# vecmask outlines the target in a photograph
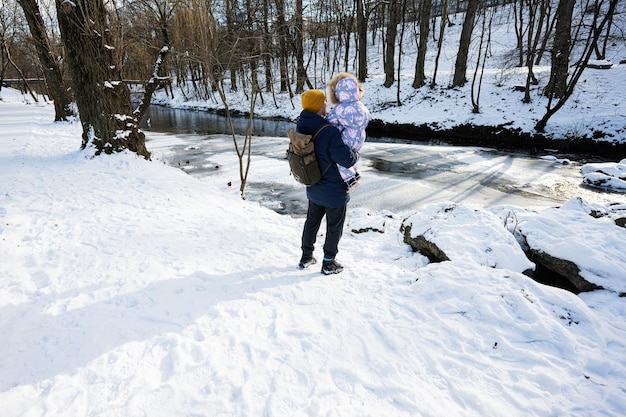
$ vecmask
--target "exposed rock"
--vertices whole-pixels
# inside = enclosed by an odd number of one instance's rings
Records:
[[[449,202],[427,205],[403,221],[400,230],[404,237],[404,242],[414,250],[429,258],[430,262],[440,262],[449,260],[470,261],[484,266],[501,269],[505,269],[530,275],[534,269],[534,264],[528,260],[524,252],[516,239],[503,225],[498,217],[492,213],[482,209],[473,208]]]
[[[588,281],[580,275],[580,268],[574,263],[564,259],[560,259],[540,250],[530,248],[531,257],[530,257],[532,261],[539,265],[540,264],[544,267],[567,279],[573,286],[577,290],[574,292],[584,292],[603,288]]]
[[[365,209],[355,209],[352,213],[348,222],[348,226],[352,233],[360,234],[370,232],[376,232],[381,234],[385,233],[386,219],[390,216],[383,213],[373,213]]]
[[[378,229],[378,228],[371,227],[367,227],[358,229],[351,229],[352,232],[356,234],[358,234],[370,232],[384,233],[384,226],[383,224],[383,228]]]
[[[414,251],[420,253],[428,258],[430,262],[441,262],[450,260],[446,254],[438,247],[436,243],[429,241],[422,235],[411,237],[411,225],[404,228],[404,242],[408,244]]]
[[[610,69],[613,65],[613,63],[607,60],[589,60],[587,64],[588,69],[589,68],[598,69]]]
[[[515,215],[514,227],[511,227],[511,208],[502,207],[496,210],[498,214],[449,202],[426,205],[412,215],[403,220],[400,229],[406,244],[428,258],[430,262],[457,261],[477,263],[484,266],[511,270],[523,273],[542,283],[566,289],[575,293],[602,289],[623,294],[626,289],[626,254],[623,250],[626,245],[626,232],[613,224],[613,213],[624,209],[623,204],[603,206],[588,203],[579,198],[574,198],[560,208],[549,209],[539,212],[522,212]],[[611,244],[605,244],[609,235]]]
[[[626,287],[626,254],[623,249],[626,245],[626,234],[622,228],[616,226],[611,215],[620,206],[609,206],[604,209],[600,206],[588,204],[579,198],[574,198],[559,208],[547,209],[519,225],[520,232],[526,242],[530,259],[549,270],[568,280],[575,288],[575,292],[583,292],[602,288],[614,292],[623,292]],[[576,229],[567,227],[575,223]]]

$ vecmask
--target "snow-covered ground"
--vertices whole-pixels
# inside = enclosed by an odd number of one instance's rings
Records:
[[[612,215],[626,204],[623,194],[605,194],[601,201],[572,200],[560,208],[531,208],[506,205],[486,207],[442,201],[394,211],[368,208],[366,202],[350,208],[338,258],[347,268],[341,275],[326,277],[318,269],[296,270],[303,219],[286,216],[239,196],[236,155],[223,154],[218,172],[198,179],[164,163],[168,149],[187,142],[182,136],[162,135],[148,144],[156,147],[152,163],[129,153],[97,157],[80,150],[80,123],[54,123],[51,104],[31,104],[28,97],[4,88],[0,91],[0,413],[1,417],[145,417],[324,416],[328,417],[619,416],[626,414],[626,229],[614,225]],[[480,114],[470,112],[471,85],[448,90],[456,50],[445,46],[435,89],[401,89],[402,107],[394,105],[397,88],[383,89],[380,60],[371,59],[364,101],[376,118],[389,122],[437,124],[443,128],[462,123],[493,125],[505,123],[529,132],[546,105],[539,92],[547,80],[546,67],[535,67],[541,85],[533,87],[532,104],[523,104],[514,86],[523,84],[525,71],[509,64],[514,33],[499,25],[481,89]],[[608,70],[586,69],[573,98],[548,123],[547,132],[557,138],[590,135],[599,130],[609,134],[601,140],[625,142],[626,108],[622,87],[626,79],[626,45],[617,41],[606,56],[615,64]],[[577,263],[586,277],[600,282],[606,289],[578,295],[536,283],[520,272],[530,266],[513,237],[521,230],[545,248]],[[433,264],[405,244],[400,229],[405,222],[427,223],[435,239],[453,248],[448,262]],[[277,94],[256,107],[257,115],[298,117],[300,98]],[[290,182],[287,166],[276,170],[277,158],[254,157],[251,168],[252,181]],[[585,176],[600,171],[613,177],[602,182],[620,190],[621,154],[611,164],[584,168]],[[411,87],[415,44],[408,39],[403,49],[401,85]],[[159,94],[156,102],[177,107],[208,108],[220,103],[184,100],[178,92],[173,99]],[[242,91],[228,96],[231,109],[247,111],[247,101]],[[445,37],[457,40],[462,22],[457,18]],[[607,214],[597,220],[586,214],[590,211]],[[325,79],[314,79],[317,88],[324,88]],[[380,54],[378,43],[368,55]]]
[[[400,213],[351,208],[338,258],[347,268],[341,275],[323,277],[316,266],[303,271],[296,269],[303,219],[285,216],[238,197],[236,155],[214,175],[199,179],[156,160],[148,162],[131,153],[97,157],[80,150],[80,123],[53,123],[53,106],[23,103],[29,99],[5,88],[0,93],[0,340],[0,410],[3,417],[30,416],[158,417],[261,416],[622,416],[626,411],[626,309],[624,293],[626,229],[612,225],[608,216],[593,220],[573,201],[562,216],[515,207],[458,207],[448,220],[430,204]],[[568,256],[582,260],[587,274],[602,274],[607,290],[577,295],[539,284],[517,271],[528,266],[506,226],[511,210],[517,214],[515,227],[555,236],[550,243]],[[405,219],[438,220],[439,237],[459,246],[454,260],[433,265],[402,242],[400,227]],[[276,159],[254,158],[251,169],[255,176],[283,175],[267,181],[290,181],[286,161],[283,171],[264,169]],[[613,257],[608,269],[605,263],[607,254]]]

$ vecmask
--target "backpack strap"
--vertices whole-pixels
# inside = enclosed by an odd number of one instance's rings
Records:
[[[312,134],[312,139],[310,140],[314,141],[315,138],[321,130],[322,130],[326,127],[331,125],[328,123],[323,123],[317,128],[316,129]]]
[[[331,125],[328,123],[324,123],[318,127],[313,133],[312,136],[311,141],[314,141],[319,132],[320,132],[326,127]],[[325,175],[331,167],[333,163],[332,159],[327,167],[321,172],[321,176],[324,177]]]

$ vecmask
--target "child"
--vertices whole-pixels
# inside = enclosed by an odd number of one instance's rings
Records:
[[[370,120],[370,113],[360,100],[363,95],[363,90],[361,85],[354,75],[346,72],[342,72],[333,77],[330,81],[328,86],[329,92],[329,100],[334,106],[330,111],[326,117],[327,121],[336,127],[341,133],[343,142],[356,152],[359,152],[366,138],[366,128]],[[337,166],[349,192],[357,188],[359,184],[360,175],[358,173],[355,165],[349,168],[338,165]]]

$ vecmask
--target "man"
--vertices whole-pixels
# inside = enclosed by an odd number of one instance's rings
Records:
[[[338,244],[342,235],[349,195],[344,182],[339,172],[336,164],[349,168],[357,162],[359,155],[342,142],[340,132],[333,126],[329,125],[322,129],[315,139],[315,152],[318,163],[322,172],[329,168],[320,181],[313,185],[307,187],[306,191],[309,204],[302,236],[302,257],[299,264],[299,268],[303,269],[317,262],[313,255],[316,238],[322,219],[326,216],[327,229],[323,248],[324,254],[321,272],[326,275],[341,273],[344,267],[335,260],[338,250]],[[297,122],[297,131],[304,134],[312,134],[318,127],[326,122],[327,107],[325,93],[320,90],[312,89],[304,92],[301,97],[303,109]]]

